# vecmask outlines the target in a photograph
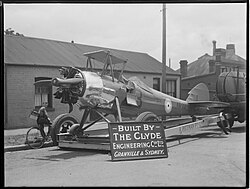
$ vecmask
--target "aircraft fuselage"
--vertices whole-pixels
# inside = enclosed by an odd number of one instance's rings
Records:
[[[204,111],[196,110],[191,107],[186,101],[176,98],[153,89],[147,86],[140,81],[128,81],[131,83],[125,83],[111,80],[113,79],[106,75],[102,77],[98,73],[92,72],[82,71],[82,75],[86,81],[86,88],[85,92],[83,96],[78,99],[83,106],[87,104],[92,103],[93,106],[98,103],[103,104],[107,104],[113,100],[117,95],[120,103],[121,110],[122,116],[136,116],[143,112],[148,111],[152,112],[157,115],[175,116],[182,115],[204,114]],[[99,108],[107,108],[108,106],[103,105]]]

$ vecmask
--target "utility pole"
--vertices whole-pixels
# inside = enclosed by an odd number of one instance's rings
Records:
[[[166,4],[163,4],[163,11],[162,9],[163,15],[163,25],[162,42],[162,93],[165,93],[166,95]],[[166,120],[166,116],[164,115],[162,115],[162,120]]]
[[[165,93],[166,93],[166,4],[163,4],[163,11],[162,9],[163,15],[163,25],[162,42],[162,92]]]

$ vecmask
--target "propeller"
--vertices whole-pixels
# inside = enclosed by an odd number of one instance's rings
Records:
[[[69,113],[73,111],[73,104],[77,103],[77,100],[81,97],[82,97],[86,89],[86,82],[82,73],[79,69],[72,67],[68,68],[62,67],[63,68],[59,69],[61,75],[65,76],[64,77],[63,79],[59,78],[55,78],[51,80],[52,85],[58,87],[56,92],[53,94],[55,98],[60,99],[61,99],[61,103],[67,103],[69,106]]]

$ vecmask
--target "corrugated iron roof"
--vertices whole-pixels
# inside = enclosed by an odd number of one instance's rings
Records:
[[[100,50],[109,50],[115,53],[120,57],[124,59],[128,59],[125,69],[125,71],[137,72],[154,73],[162,73],[162,64],[158,61],[146,53],[136,52],[121,50],[114,49],[103,47],[92,46],[80,44],[59,41],[44,39],[20,36],[8,35],[4,35],[4,63],[9,64],[31,65],[58,66],[69,66],[80,67],[82,68],[86,66],[87,61],[87,57],[83,55],[85,53]],[[179,75],[180,73],[168,67],[166,67],[167,74]],[[94,61],[94,68],[102,68],[103,64],[97,61]]]
[[[188,65],[187,72],[187,76],[197,76],[207,74],[209,73],[209,60],[213,60],[214,58],[214,57],[207,54],[206,54],[202,56],[195,61],[189,64]]]

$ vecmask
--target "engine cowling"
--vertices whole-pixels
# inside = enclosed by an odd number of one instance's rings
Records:
[[[83,96],[86,89],[86,82],[82,73],[81,70],[72,67],[70,68],[64,68],[61,72],[63,76],[64,74],[64,78],[54,78],[52,81],[52,85],[58,87],[57,91],[54,94],[55,98],[60,99],[61,99],[61,103],[65,103],[69,104],[69,111],[70,113],[73,109],[73,104],[77,103],[78,99]]]

